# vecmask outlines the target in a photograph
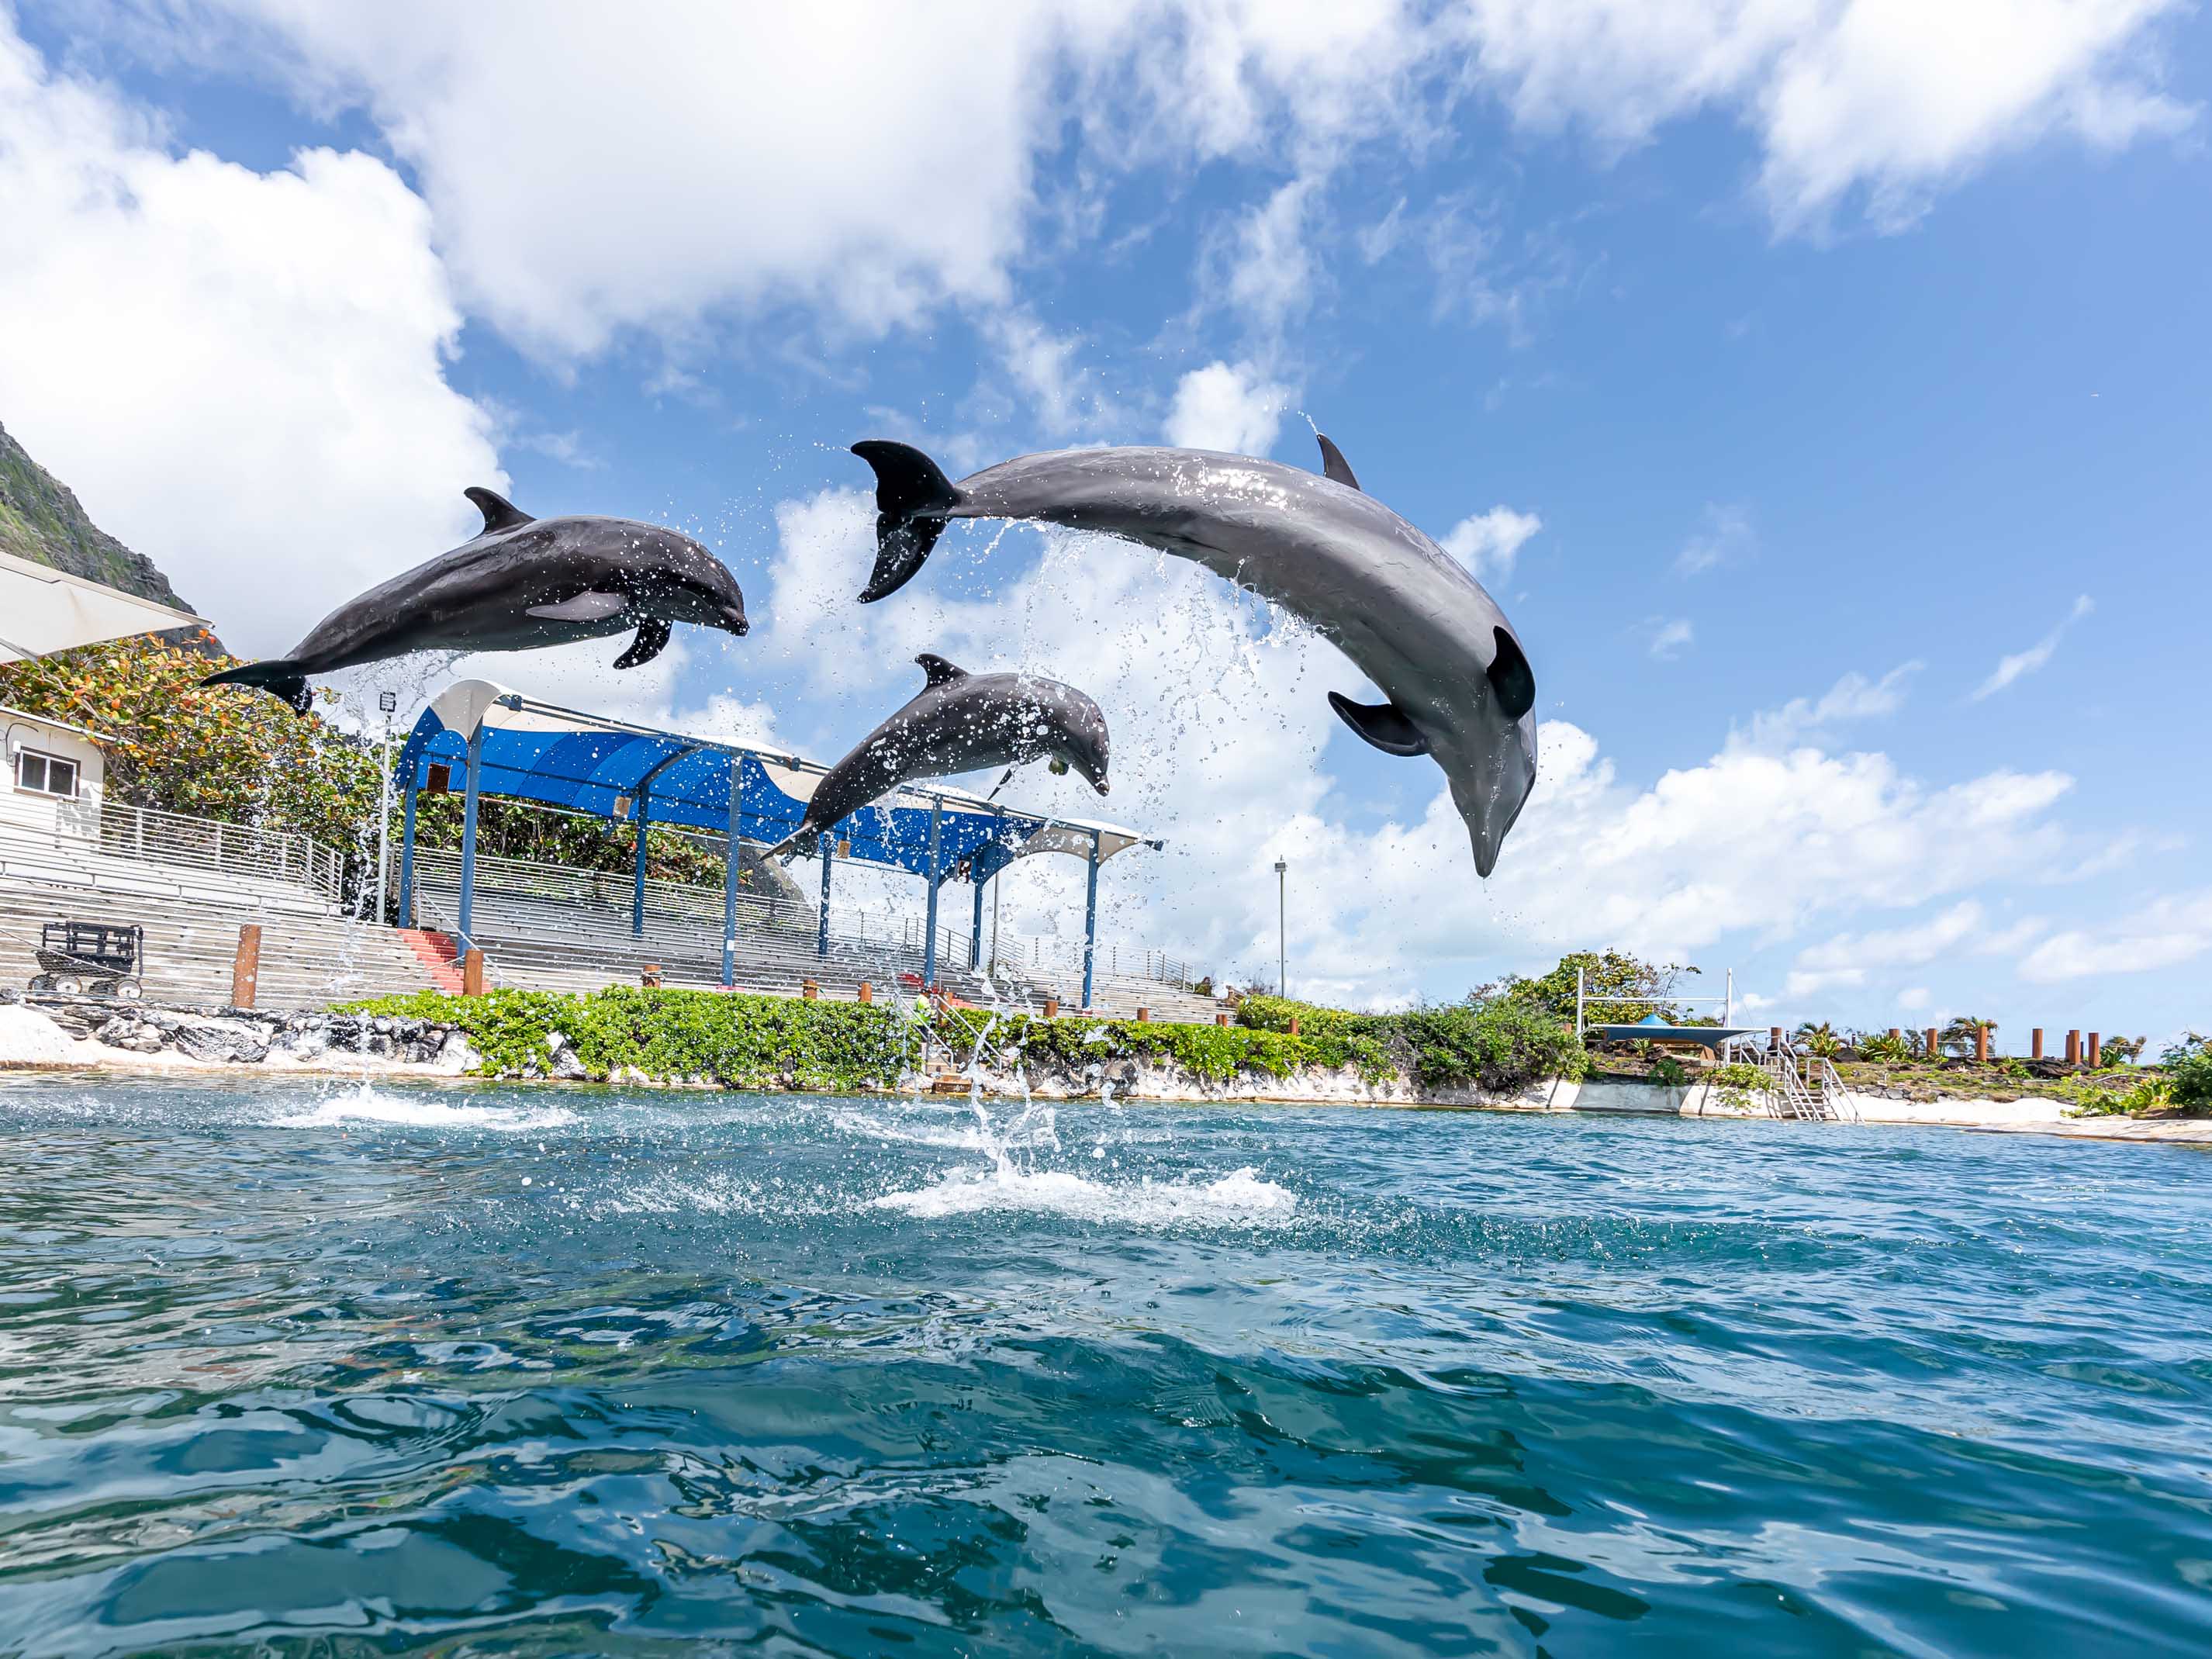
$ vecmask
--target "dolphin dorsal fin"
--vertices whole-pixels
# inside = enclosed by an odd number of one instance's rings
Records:
[[[924,653],[918,655],[915,660],[924,670],[927,686],[933,687],[951,683],[967,677],[967,672],[936,653]]]
[[[488,489],[479,486],[465,489],[465,495],[484,515],[484,526],[479,535],[493,534],[514,529],[534,521],[532,516],[522,512],[502,496]]]
[[[1358,481],[1340,449],[1326,434],[1316,433],[1322,457],[1322,469],[1324,476],[1334,482],[1356,491],[1361,489]]]

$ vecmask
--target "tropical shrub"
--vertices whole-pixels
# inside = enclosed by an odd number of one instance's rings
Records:
[[[2161,1058],[2174,1105],[2190,1115],[2201,1115],[2212,1110],[2212,1036],[2190,1030],[2180,1041],[2164,1050]]]

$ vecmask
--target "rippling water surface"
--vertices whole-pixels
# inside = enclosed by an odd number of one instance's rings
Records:
[[[2201,1152],[1926,1131],[1326,1110],[1086,1106],[981,1124],[964,1104],[266,1085],[243,1090],[39,1080],[0,1086],[0,1650],[28,1653],[2134,1653],[2212,1649],[2212,1212]]]

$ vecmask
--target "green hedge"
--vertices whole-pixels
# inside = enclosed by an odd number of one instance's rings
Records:
[[[896,1006],[708,992],[614,987],[585,995],[503,989],[474,999],[428,991],[348,1005],[359,1012],[430,1021],[465,1031],[492,1076],[550,1072],[556,1030],[595,1080],[632,1069],[656,1079],[706,1078],[732,1086],[834,1091],[890,1086],[918,1061],[927,1015],[911,1016]],[[1098,1062],[1140,1059],[1173,1062],[1199,1081],[1220,1085],[1248,1073],[1281,1079],[1301,1069],[1353,1066],[1370,1083],[1410,1075],[1425,1085],[1510,1091],[1547,1076],[1580,1078],[1587,1062],[1569,1031],[1535,1012],[1506,1004],[1458,1005],[1385,1016],[1356,1015],[1272,999],[1248,998],[1231,1027],[1099,1019],[1077,1015],[1048,1020],[957,1009],[933,1017],[937,1030],[957,1055],[968,1056],[981,1036],[1003,1058],[1056,1062],[1074,1070]]]

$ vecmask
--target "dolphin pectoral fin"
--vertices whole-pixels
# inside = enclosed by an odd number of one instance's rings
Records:
[[[967,678],[967,672],[936,653],[922,653],[914,659],[925,672],[927,685],[932,687],[945,684]]]
[[[497,493],[482,487],[470,487],[463,492],[483,515],[484,524],[479,536],[501,532],[534,522],[532,516],[522,512]]]
[[[1537,695],[1533,670],[1514,636],[1501,626],[1494,629],[1497,653],[1486,672],[1496,694],[1500,711],[1510,720],[1517,720],[1532,708]]]
[[[868,463],[877,474],[878,552],[869,582],[860,596],[860,603],[871,603],[893,593],[921,569],[948,521],[947,510],[960,504],[960,494],[930,458],[913,447],[890,441],[867,440],[852,446],[853,452]]]
[[[1360,705],[1337,693],[1330,691],[1328,701],[1348,726],[1370,744],[1384,752],[1401,757],[1417,757],[1429,752],[1428,741],[1404,713],[1393,704]]]
[[[623,593],[587,591],[558,602],[528,608],[526,615],[546,620],[586,623],[604,621],[622,612],[628,605],[629,600]]]
[[[1322,457],[1324,476],[1333,481],[1354,490],[1361,489],[1358,479],[1339,448],[1327,435],[1316,433]]]
[[[672,626],[665,621],[653,617],[641,623],[630,646],[615,660],[613,666],[617,669],[628,669],[648,662],[659,655],[670,641]]]

